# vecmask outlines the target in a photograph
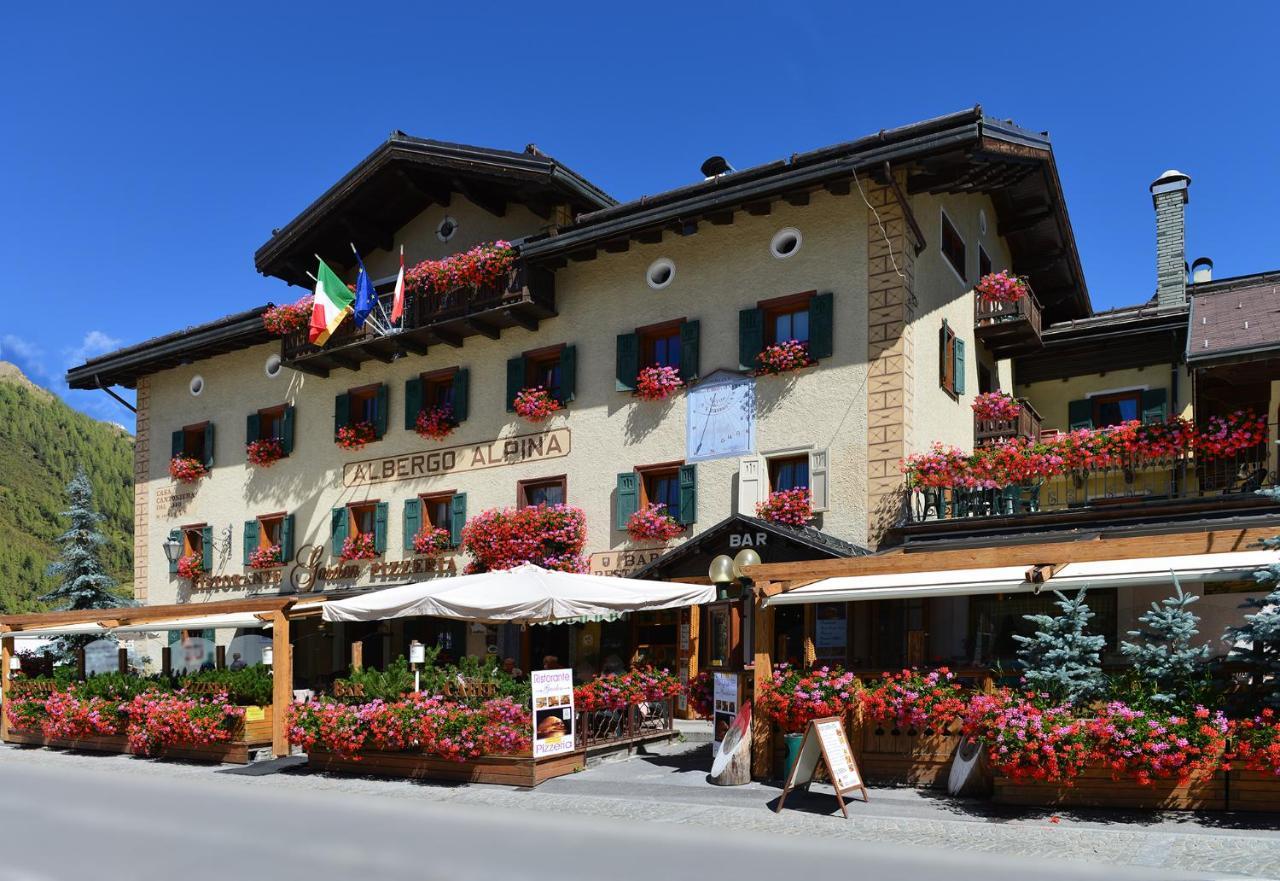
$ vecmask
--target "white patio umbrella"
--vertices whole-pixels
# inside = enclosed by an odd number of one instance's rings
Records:
[[[326,621],[361,622],[403,617],[430,616],[487,623],[536,623],[626,612],[668,609],[709,602],[715,598],[715,586],[631,579],[552,571],[528,563],[510,569],[422,582],[368,593],[323,605],[323,616]]]

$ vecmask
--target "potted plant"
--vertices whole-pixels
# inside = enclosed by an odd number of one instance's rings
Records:
[[[282,439],[273,437],[251,441],[246,446],[246,455],[249,462],[258,467],[269,467],[284,457],[284,448]]]
[[[668,541],[676,538],[684,533],[685,527],[676,521],[667,511],[666,505],[662,503],[650,503],[633,513],[628,520],[626,528],[629,536],[634,540]]]
[[[370,421],[361,421],[337,429],[336,444],[345,450],[353,451],[361,449],[369,443],[377,439],[375,426]]]
[[[253,569],[271,569],[283,564],[282,549],[279,543],[259,548],[252,551],[249,558],[249,566]]]
[[[281,337],[304,329],[308,326],[312,313],[314,299],[313,295],[306,295],[294,303],[268,306],[262,317],[264,327],[269,333]]]
[[[975,291],[982,300],[989,303],[1014,303],[1029,295],[1030,289],[1026,279],[1012,274],[1007,269],[984,276],[975,286]]]
[[[563,408],[560,402],[546,389],[540,386],[523,389],[517,394],[513,402],[514,411],[522,418],[532,423],[538,423],[547,419],[555,412]]]
[[[1022,406],[1013,396],[1005,392],[997,391],[978,394],[972,404],[973,411],[979,419],[1006,422],[1011,422],[1017,419],[1022,412]]]
[[[771,492],[766,501],[758,503],[756,507],[756,517],[776,523],[801,528],[808,524],[813,518],[810,492],[806,487]]]
[[[424,408],[419,413],[415,422],[415,430],[418,435],[424,438],[439,441],[451,435],[458,424],[454,419],[452,407],[446,404]]]
[[[178,482],[189,483],[197,481],[208,474],[208,470],[203,462],[193,457],[180,454],[171,459],[169,469],[171,477]]]
[[[643,368],[639,373],[636,380],[636,393],[642,400],[657,401],[663,400],[671,396],[683,386],[683,382],[676,368],[668,366],[659,366],[655,365]]]
[[[800,369],[814,363],[809,354],[808,343],[795,340],[789,340],[768,346],[756,356],[760,366],[754,371],[758,375],[775,375]]]
[[[178,576],[194,582],[203,571],[203,556],[200,552],[183,555],[178,561],[176,567]]]
[[[415,553],[426,557],[429,562],[433,562],[452,547],[451,532],[447,529],[426,525],[413,537],[413,545]]]
[[[378,555],[375,546],[375,536],[369,533],[365,533],[360,535],[347,537],[344,542],[340,557],[344,561],[351,561],[365,559],[375,559]]]
[[[784,663],[775,665],[771,679],[762,686],[756,710],[762,713],[783,731],[787,749],[787,758],[784,779],[789,776],[797,756],[804,732],[809,722],[815,719],[844,715],[857,698],[858,685],[853,674],[838,667],[822,667],[805,671]]]

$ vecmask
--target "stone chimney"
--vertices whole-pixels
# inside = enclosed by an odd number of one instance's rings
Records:
[[[1185,206],[1189,198],[1188,189],[1191,177],[1171,168],[1150,185],[1156,217],[1157,309],[1162,310],[1180,308],[1186,304],[1187,271],[1185,255]]]

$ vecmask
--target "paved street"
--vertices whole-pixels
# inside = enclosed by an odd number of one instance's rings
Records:
[[[780,816],[770,811],[778,790],[759,784],[727,789],[705,783],[706,747],[686,743],[549,782],[531,793],[502,787],[449,786],[320,775],[288,762],[233,768],[0,747],[0,833],[3,837],[0,881],[162,877],[180,868],[184,879],[351,877],[493,879],[784,878],[833,872],[870,878],[990,879],[1161,878],[1280,877],[1280,839],[1273,818],[1126,817],[1115,815],[1005,815],[908,790],[873,790],[871,804],[852,803],[850,822],[832,815],[834,800],[818,791],[794,800]]]

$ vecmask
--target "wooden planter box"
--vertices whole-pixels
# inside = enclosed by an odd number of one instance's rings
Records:
[[[889,725],[881,725],[871,720],[861,723],[855,723],[853,742],[857,751],[857,759],[863,775],[869,782],[884,785],[900,785],[944,788],[947,784],[953,758],[963,737],[958,733],[911,734],[904,730],[898,730]]]
[[[126,735],[106,735],[73,740],[47,737],[39,731],[17,730],[10,728],[4,738],[5,742],[23,745],[104,753],[118,753],[123,754],[129,752]]]
[[[535,760],[530,756],[486,756],[463,762],[450,761],[415,751],[394,752],[370,750],[361,751],[358,758],[346,758],[321,750],[308,752],[310,766],[320,771],[347,774],[386,776],[413,779],[498,784],[532,788],[545,780],[582,770],[585,766],[585,751],[581,750],[557,756]]]
[[[1236,811],[1265,812],[1280,812],[1280,776],[1270,771],[1233,770],[1228,773],[1227,784],[1227,806],[1229,810]]]
[[[1219,772],[1197,772],[1185,783],[1172,779],[1157,779],[1145,787],[1128,778],[1113,781],[1110,770],[1088,767],[1072,786],[996,777],[993,802],[1010,805],[1075,808],[1122,808],[1156,810],[1225,810],[1227,806],[1227,777]]]

